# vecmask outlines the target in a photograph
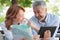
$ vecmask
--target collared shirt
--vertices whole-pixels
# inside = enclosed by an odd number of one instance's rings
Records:
[[[30,21],[34,23],[35,25],[36,26],[40,28],[42,26],[57,26],[57,27],[53,36],[53,38],[56,36],[59,26],[60,21],[58,20],[60,20],[59,17],[53,14],[51,14],[47,13],[46,16],[45,23],[41,22],[34,16],[31,18],[30,17]],[[38,33],[34,30],[33,29],[33,34],[36,35]]]

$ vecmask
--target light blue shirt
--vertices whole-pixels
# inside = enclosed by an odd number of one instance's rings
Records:
[[[53,14],[51,14],[47,13],[46,16],[45,23],[40,22],[34,15],[30,20],[32,22],[38,27],[40,28],[42,26],[57,26],[57,27],[53,36],[53,39],[56,35],[59,27],[60,20],[59,22],[59,17]],[[36,35],[37,35],[37,33],[34,29],[33,31],[33,34]]]
[[[13,37],[13,34],[11,30],[9,30],[11,31],[7,30],[5,22],[2,22],[0,25],[0,26],[2,29],[5,35],[5,39],[3,40],[14,40],[12,39],[16,40],[18,40],[16,39],[20,37],[15,37],[15,34]],[[27,23],[25,20],[21,23],[23,24],[18,24],[20,25],[24,24],[28,24]],[[16,23],[13,25],[17,25]]]
[[[7,30],[5,23],[6,22],[2,22],[0,25],[0,26],[2,29],[5,35],[5,39],[3,40],[13,40],[13,36],[11,31]]]

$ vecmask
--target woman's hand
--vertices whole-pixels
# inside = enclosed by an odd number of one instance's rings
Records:
[[[27,24],[31,26],[31,28],[37,31],[37,32],[41,29],[39,28],[33,23],[27,19],[25,18],[27,22]]]
[[[51,34],[50,30],[46,30],[44,34],[44,36],[43,40],[50,40]]]
[[[28,38],[23,38],[23,40],[28,40]]]
[[[40,35],[34,35],[33,38],[33,40],[39,40],[40,39]]]

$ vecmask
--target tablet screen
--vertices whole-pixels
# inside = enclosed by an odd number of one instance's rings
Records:
[[[46,27],[41,27],[39,32],[37,33],[41,36],[39,37],[42,38],[44,37],[44,33],[46,30],[50,30],[51,32],[51,37],[52,37],[56,29],[56,26],[50,26]]]

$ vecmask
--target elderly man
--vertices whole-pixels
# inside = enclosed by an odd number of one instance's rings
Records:
[[[30,20],[32,22],[36,25],[36,27],[40,28],[42,26],[56,26],[56,29],[54,34],[53,35],[54,36],[49,39],[51,40],[55,40],[55,37],[59,27],[59,17],[55,15],[47,13],[47,9],[45,1],[37,1],[33,3],[33,10],[35,15],[33,16],[32,17]],[[48,35],[51,35],[50,33],[46,33],[44,37],[46,38],[51,37]],[[36,35],[38,33],[34,30],[33,29],[33,34]],[[47,29],[46,31],[48,31]]]

